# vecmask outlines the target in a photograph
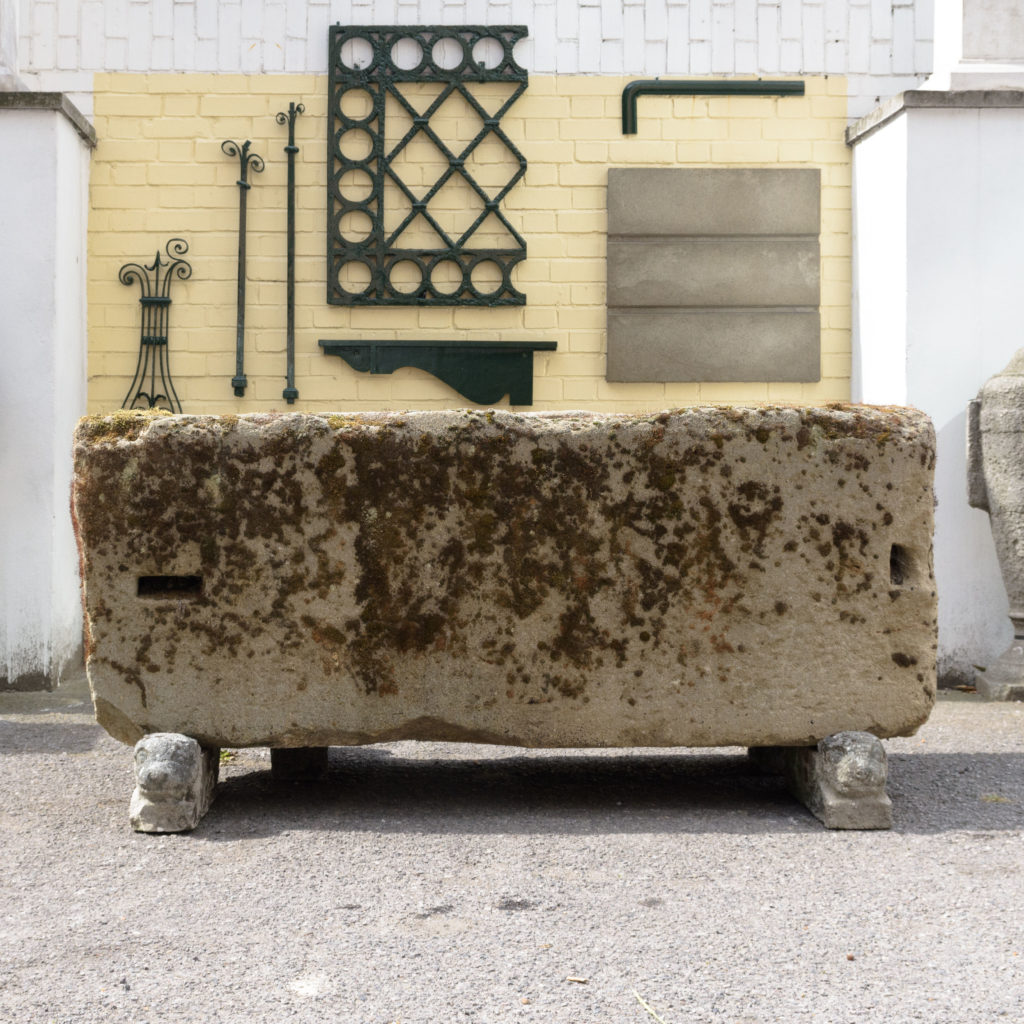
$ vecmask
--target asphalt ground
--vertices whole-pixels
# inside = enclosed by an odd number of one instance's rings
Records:
[[[740,750],[549,751],[408,742],[332,751],[329,777],[313,785],[272,780],[268,750],[229,752],[215,803],[200,828],[188,835],[152,836],[131,833],[126,815],[133,782],[131,751],[95,726],[82,678],[54,694],[0,694],[0,1021],[30,1024],[179,1024],[255,1022],[642,1024],[923,1021],[965,1024],[1024,1020],[1024,704],[987,704],[975,696],[945,693],[916,737],[887,741],[895,825],[890,832],[829,832],[787,795],[778,779],[760,774]]]

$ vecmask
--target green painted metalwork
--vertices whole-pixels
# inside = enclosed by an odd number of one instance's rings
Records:
[[[262,157],[250,151],[251,141],[247,140],[241,145],[232,140],[224,140],[220,147],[227,156],[239,158],[240,176],[236,183],[239,188],[239,212],[236,334],[236,371],[231,383],[236,397],[243,397],[248,383],[244,368],[244,353],[246,286],[246,225],[247,193],[252,187],[248,179],[249,170],[258,173],[264,171],[265,165]]]
[[[533,352],[556,350],[554,341],[524,342],[450,341],[397,341],[320,340],[319,344],[326,354],[339,356],[355,370],[375,374],[388,374],[403,366],[419,368],[434,375],[470,401],[482,405],[494,404],[507,394],[512,406],[527,406],[533,404]]]
[[[297,117],[305,112],[304,104],[289,103],[289,111],[276,113],[277,124],[288,127],[288,143],[284,148],[287,155],[288,170],[287,185],[287,242],[286,273],[287,277],[286,298],[286,385],[281,396],[292,405],[300,395],[295,386],[294,330],[295,316],[295,157],[300,148],[295,144],[295,122]]]
[[[170,285],[172,279],[188,280],[192,273],[192,266],[183,258],[190,248],[183,238],[171,238],[164,247],[169,261],[163,261],[158,249],[153,264],[127,263],[120,268],[118,277],[123,285],[140,284],[142,315],[139,356],[135,373],[122,407],[128,409],[165,407],[172,413],[180,413],[182,409],[170,374],[168,352],[169,309],[171,304]]]
[[[627,84],[622,91],[622,134],[633,134],[637,133],[637,101],[640,96],[649,95],[803,95],[805,91],[804,82],[792,80],[782,81],[698,80],[639,80]]]
[[[526,256],[526,242],[502,212],[501,201],[526,173],[526,160],[501,127],[500,120],[528,85],[528,73],[513,58],[513,45],[527,34],[526,26],[334,26],[330,28],[329,55],[327,302],[340,305],[493,306],[525,305],[525,295],[512,286],[511,271]],[[457,238],[448,234],[433,215],[429,204],[453,177],[460,176],[483,204],[477,216]],[[396,170],[395,162],[419,134],[431,142],[448,165],[428,191],[417,194]],[[452,95],[460,96],[479,118],[482,128],[468,144],[454,151],[431,126],[431,119]],[[507,148],[513,170],[506,184],[490,193],[475,180],[467,165],[478,146],[492,138]],[[384,230],[384,183],[394,185],[409,203],[408,213],[394,230]],[[472,243],[474,232],[493,216],[515,244],[507,248],[476,247]],[[385,108],[390,97],[411,120],[411,125],[394,147],[385,143]],[[431,227],[442,244],[438,248],[402,247],[402,233],[420,218]],[[474,84],[509,83],[509,93],[497,109],[488,110],[473,94]],[[414,83],[437,83],[442,87],[424,110],[416,109],[400,86]],[[397,289],[390,278],[394,266],[407,261],[417,268],[421,278],[416,288]],[[343,285],[339,278],[343,268],[353,263],[362,264],[369,279],[362,292]],[[369,219],[370,229],[365,238],[344,237],[341,219],[355,212]],[[357,90],[370,97],[371,113],[362,117],[349,116],[344,109],[345,95]],[[473,280],[475,269],[483,263],[497,264],[502,280],[490,291]],[[343,152],[345,134],[364,133],[370,138],[369,154],[357,157]],[[440,288],[431,276],[440,264],[457,266],[462,280]],[[342,178],[356,171],[369,185],[368,194],[347,187]],[[455,51],[455,60],[444,60],[443,48]]]

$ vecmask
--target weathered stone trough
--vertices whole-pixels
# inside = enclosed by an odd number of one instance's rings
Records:
[[[88,671],[98,720],[116,739],[140,744],[132,824],[146,830],[191,828],[206,809],[221,745],[275,747],[275,768],[315,763],[311,748],[406,739],[485,742],[529,747],[730,746],[781,748],[771,755],[820,817],[834,827],[885,827],[890,820],[881,737],[911,734],[926,720],[934,699],[936,603],[931,567],[933,432],[926,416],[908,409],[852,408],[702,408],[642,416],[454,412],[350,415],[157,416],[125,413],[84,419],[76,432],[74,510],[82,561]]]

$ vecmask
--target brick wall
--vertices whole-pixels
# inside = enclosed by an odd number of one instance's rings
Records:
[[[296,346],[297,410],[460,407],[467,403],[433,376],[408,368],[384,377],[359,373],[319,350],[320,337],[555,340],[559,350],[535,356],[535,408],[651,409],[705,402],[789,401],[811,403],[848,399],[850,370],[850,151],[843,142],[847,84],[841,77],[808,77],[804,97],[647,97],[640,101],[638,135],[621,135],[621,76],[532,75],[529,88],[501,123],[529,161],[527,176],[504,201],[509,217],[528,241],[528,257],[513,277],[529,304],[513,308],[349,308],[325,304],[326,77],[309,75],[124,75],[97,75],[95,121],[99,142],[93,158],[89,236],[89,410],[117,409],[125,396],[138,353],[139,291],[119,284],[116,272],[125,261],[147,259],[172,236],[183,235],[191,244],[192,280],[174,283],[170,339],[171,369],[186,412],[239,412],[286,408],[281,398],[285,368],[285,132],[273,119],[292,99],[304,102],[308,112],[298,120]],[[822,381],[814,384],[612,384],[605,381],[605,196],[608,166],[710,166],[817,167],[822,175],[821,296]],[[220,151],[220,141],[249,139],[268,164],[249,192],[247,351],[248,390],[244,399],[233,398],[238,190],[238,164]]]
[[[88,113],[94,71],[161,72],[326,73],[328,25],[337,22],[356,24],[526,24],[531,37],[522,44],[521,59],[533,74],[724,75],[832,74],[848,76],[851,118],[864,115],[881,99],[917,84],[931,70],[934,0],[585,0],[244,0],[21,0],[21,68],[37,87],[71,92]]]

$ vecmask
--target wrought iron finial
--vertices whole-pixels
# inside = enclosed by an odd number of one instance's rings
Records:
[[[241,145],[232,140],[224,140],[221,145],[222,151],[229,156],[238,156],[240,165],[239,190],[239,230],[238,253],[237,297],[236,364],[236,372],[231,382],[236,397],[244,397],[247,381],[244,371],[244,333],[246,266],[246,196],[251,184],[248,179],[249,168],[255,173],[262,172],[265,166],[263,158],[250,150],[251,141],[247,140]]]
[[[252,140],[247,140],[240,145],[233,140],[224,140],[221,145],[222,151],[229,156],[238,156],[240,164],[240,180],[236,183],[243,189],[251,189],[251,184],[248,180],[248,175],[250,168],[254,174],[261,172],[265,169],[265,163],[262,157],[250,150]]]
[[[298,151],[294,144],[294,127],[297,116],[305,113],[305,106],[301,103],[290,102],[288,112],[278,112],[275,117],[276,123],[282,126],[288,125],[289,131],[289,142],[285,152]]]
[[[142,315],[139,356],[135,374],[121,408],[134,409],[143,401],[146,408],[154,409],[164,402],[171,412],[181,413],[182,409],[170,375],[167,344],[169,323],[170,283],[173,278],[187,280],[192,274],[191,264],[183,258],[190,248],[184,239],[175,237],[166,242],[165,250],[168,260],[164,262],[158,248],[152,265],[128,262],[120,268],[118,277],[123,285],[140,284]]]
[[[288,127],[288,143],[284,148],[287,155],[288,165],[287,200],[287,317],[286,340],[286,386],[281,394],[288,404],[293,404],[299,395],[294,382],[295,371],[294,356],[295,264],[295,184],[294,161],[298,148],[295,144],[295,123],[297,116],[305,111],[304,104],[291,102],[288,111],[276,113],[276,122],[280,125]]]

